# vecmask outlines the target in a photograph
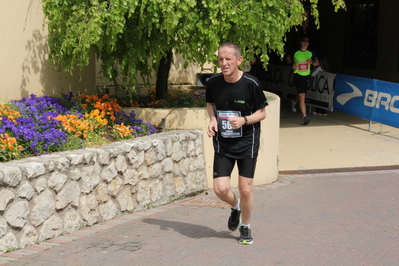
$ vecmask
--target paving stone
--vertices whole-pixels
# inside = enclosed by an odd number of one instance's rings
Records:
[[[283,182],[254,188],[255,204],[251,226],[255,244],[247,246],[237,244],[239,233],[227,231],[227,219],[230,211],[229,206],[220,202],[212,191],[207,191],[192,198],[184,199],[157,208],[118,217],[104,224],[99,224],[68,235],[24,248],[38,253],[30,255],[6,257],[7,253],[0,257],[0,264],[5,262],[9,265],[105,265],[241,265],[399,265],[399,222],[397,188],[399,180],[399,170],[389,170],[352,172],[348,173],[292,174],[280,177]],[[63,240],[71,242],[60,244]],[[15,251],[14,255],[21,254]]]

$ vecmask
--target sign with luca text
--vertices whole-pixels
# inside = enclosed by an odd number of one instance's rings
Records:
[[[277,65],[269,64],[267,70],[259,67],[253,72],[255,76],[257,76],[261,83],[263,90],[269,91],[275,93],[283,99],[291,99],[295,97],[297,93],[294,83],[294,74],[293,69],[289,66]],[[335,74],[322,71],[311,77],[311,82],[306,94],[306,103],[307,105],[321,108],[331,110],[333,106],[334,84]]]

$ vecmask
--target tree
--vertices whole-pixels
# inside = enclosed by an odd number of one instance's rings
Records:
[[[180,54],[187,62],[195,62],[202,65],[206,62],[215,62],[215,52],[219,44],[224,41],[236,42],[240,47],[246,47],[245,56],[248,60],[253,54],[262,53],[262,60],[267,66],[269,52],[273,51],[282,56],[284,51],[285,34],[293,27],[302,24],[304,11],[302,0],[139,0],[43,0],[43,8],[49,32],[48,41],[50,50],[49,57],[52,63],[62,70],[70,72],[76,67],[82,69],[87,66],[93,51],[101,62],[101,72],[106,78],[115,82],[118,75],[124,75],[123,81],[131,85],[135,83],[135,78],[139,74],[148,79],[154,69],[157,73],[156,92],[157,99],[166,99],[168,76],[174,53]],[[317,0],[308,0],[312,8],[312,13],[318,23]],[[336,12],[340,8],[345,8],[344,0],[331,0]]]

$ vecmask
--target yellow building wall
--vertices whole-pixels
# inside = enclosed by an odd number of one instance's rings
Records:
[[[0,102],[4,103],[10,100],[18,100],[31,94],[35,94],[39,96],[47,95],[54,96],[58,96],[61,92],[65,93],[70,91],[92,93],[95,88],[95,74],[94,55],[93,61],[85,71],[80,82],[80,76],[78,71],[73,76],[53,70],[48,59],[47,33],[47,27],[43,27],[44,17],[42,10],[42,2],[39,0],[20,0],[16,1],[4,0],[0,0],[0,73],[1,77],[0,94]]]
[[[16,1],[0,0],[0,73],[2,80],[0,87],[0,103],[5,103],[11,100],[18,100],[31,94],[39,96],[47,95],[52,96],[59,96],[63,93],[69,92],[94,94],[98,92],[97,87],[105,85],[114,85],[110,82],[103,79],[99,73],[99,62],[96,61],[94,52],[90,63],[81,76],[79,70],[75,71],[72,76],[63,72],[59,72],[52,67],[48,58],[49,49],[47,43],[48,32],[43,13],[41,0],[20,0]],[[174,55],[174,63],[171,67],[169,78],[169,85],[196,85],[196,74],[201,73],[213,73],[213,65],[205,64],[202,70],[200,65],[193,63],[184,68],[184,61],[180,55]],[[150,82],[154,85],[156,80],[155,72]],[[139,77],[138,86],[143,83]]]

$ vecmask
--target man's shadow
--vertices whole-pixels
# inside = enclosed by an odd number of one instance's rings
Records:
[[[218,232],[211,228],[201,225],[172,221],[156,219],[146,218],[141,221],[148,224],[159,225],[160,229],[166,231],[173,230],[179,233],[188,237],[197,239],[204,238],[209,238],[213,237],[227,239],[225,238],[239,239],[232,235],[230,231],[224,231]]]

